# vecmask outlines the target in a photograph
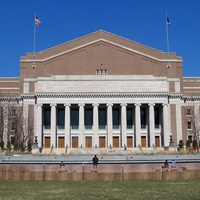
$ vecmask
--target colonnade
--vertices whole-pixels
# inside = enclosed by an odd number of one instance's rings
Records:
[[[127,103],[120,103],[121,115],[121,125],[119,133],[115,135],[119,135],[120,141],[119,147],[123,147],[127,145],[127,136],[132,134],[133,138],[133,147],[141,146],[141,136],[143,135],[147,136],[148,143],[147,146],[152,147],[155,145],[155,120],[154,111],[155,103],[148,103],[148,129],[146,134],[141,132],[141,109],[140,109],[143,104],[139,103],[135,103],[133,107],[134,111],[134,128],[132,133],[128,133],[127,128]],[[73,133],[71,129],[70,120],[70,108],[72,104],[68,103],[64,103],[65,111],[65,127],[63,131],[63,135],[65,139],[65,146],[72,147],[72,139],[73,135],[78,137],[78,141],[79,147],[85,147],[85,136],[89,133],[85,130],[84,121],[84,111],[85,103],[78,103],[79,109],[79,125],[77,133]],[[112,110],[114,103],[106,103],[107,115],[107,127],[104,134],[106,139],[106,148],[113,146],[113,137],[115,134],[113,131],[113,117]],[[162,104],[162,129],[160,135],[160,140],[162,140],[162,145],[167,146],[169,145],[169,115],[168,104]],[[44,147],[44,141],[43,118],[42,119],[43,111],[43,104],[37,104],[36,113],[37,118],[37,122],[36,126],[35,133],[38,139],[38,143],[39,147]],[[93,110],[93,114],[92,139],[92,147],[99,147],[99,137],[101,134],[99,130],[98,119],[98,111],[99,103],[92,103]],[[57,135],[56,116],[56,110],[57,104],[53,103],[49,104],[51,108],[51,128],[50,130],[51,146],[58,147],[57,141],[58,133]]]

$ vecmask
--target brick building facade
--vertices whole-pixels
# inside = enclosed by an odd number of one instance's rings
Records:
[[[182,58],[173,53],[166,53],[143,45],[101,30],[96,32],[37,53],[28,53],[20,59],[20,78],[0,78],[0,91],[2,104],[10,98],[15,99],[15,107],[23,107],[23,116],[30,116],[33,120],[33,127],[32,134],[37,137],[39,147],[46,149],[52,148],[60,150],[68,148],[137,148],[164,147],[169,146],[171,137],[176,145],[181,140],[198,139],[198,122],[200,99],[200,78],[191,78],[183,77],[182,68]],[[3,128],[2,140],[8,140],[8,135],[15,137],[14,132],[10,132]]]

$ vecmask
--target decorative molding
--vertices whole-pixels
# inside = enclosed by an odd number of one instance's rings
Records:
[[[114,93],[110,94],[106,93],[75,93],[55,94],[51,94],[47,93],[49,94],[23,94],[19,97],[0,97],[0,102],[6,102],[11,100],[14,101],[21,101],[24,99],[28,100],[26,99],[32,100],[30,99],[48,98],[46,99],[53,98],[60,98],[58,99],[65,98],[103,98],[101,99],[106,98],[159,98],[178,99],[186,101],[200,101],[200,96],[185,96],[181,94],[160,93]]]
[[[64,105],[65,107],[69,106],[70,108],[71,104],[69,103],[65,103]]]
[[[139,106],[140,108],[141,104],[139,103],[135,103],[135,105],[134,103],[135,107]]]
[[[93,103],[92,105],[93,107],[97,106],[98,108],[99,104],[97,103]]]

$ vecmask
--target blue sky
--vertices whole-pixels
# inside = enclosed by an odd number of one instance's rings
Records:
[[[0,11],[1,15],[0,22],[1,26],[0,37],[0,45],[1,49],[0,56],[0,77],[19,77],[20,61],[20,56],[24,56],[28,52],[33,52],[34,34],[34,19],[35,11],[42,24],[36,29],[36,52],[41,51],[46,49],[91,33],[101,29],[162,51],[167,52],[166,25],[165,20],[167,12],[171,24],[169,26],[169,48],[170,52],[174,52],[183,59],[183,73],[184,77],[200,77],[200,65],[199,61],[200,57],[200,0],[9,0],[0,0]]]

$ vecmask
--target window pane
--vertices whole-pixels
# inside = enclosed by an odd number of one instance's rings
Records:
[[[127,128],[130,128],[128,127],[132,128],[133,122],[133,109],[131,108],[127,108]]]
[[[155,125],[156,127],[159,126],[160,123],[159,118],[160,120],[159,108],[155,108],[154,111],[154,113],[155,117],[154,115],[155,121]]]
[[[85,117],[85,121],[84,119],[85,123],[84,121],[86,128],[88,127],[89,128],[91,128],[91,127],[93,124],[93,109],[91,108],[85,108],[85,114],[84,112]]]
[[[107,113],[106,108],[99,108],[98,112],[99,111],[98,113],[99,117],[98,115],[99,120],[98,118],[99,122],[99,129],[105,129],[107,124]]]
[[[72,109],[71,110],[71,126],[78,126],[79,124],[79,109],[78,108],[74,108]]]
[[[49,108],[44,108],[44,124],[45,128],[50,128],[51,120],[51,109]]]
[[[113,108],[113,128],[119,128],[120,122],[120,109],[118,108]]]
[[[58,128],[62,128],[60,129],[64,128],[65,120],[65,112],[64,108],[58,108],[57,113],[57,120]]]
[[[146,108],[141,108],[141,124],[142,126],[146,126]]]

